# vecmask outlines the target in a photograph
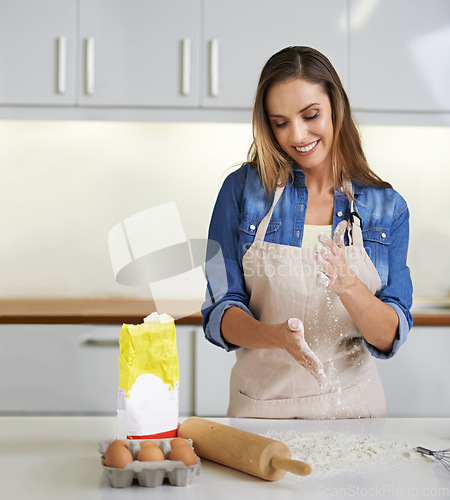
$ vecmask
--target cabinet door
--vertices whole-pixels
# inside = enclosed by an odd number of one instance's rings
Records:
[[[219,347],[215,346],[205,339],[203,330],[197,327],[195,341],[195,415],[200,416],[222,417],[226,416],[229,402],[230,376],[232,367],[234,366],[236,360],[236,356],[234,352],[227,352]]]
[[[448,382],[448,354],[450,350],[450,327],[427,326],[414,326],[411,331],[405,343],[394,357],[388,360],[376,360],[378,369],[385,391],[388,417],[406,417],[411,418],[446,417],[450,416],[450,386]]]
[[[115,414],[117,406],[119,338],[120,326],[62,325],[0,325],[0,377],[2,388],[2,397],[0,401],[0,412],[36,414],[34,413],[87,413],[96,414],[100,413]]]
[[[163,2],[154,0],[80,0],[80,60],[79,103],[88,106],[175,106],[180,107],[198,105],[199,99],[199,66],[200,0],[167,0]]]
[[[115,414],[117,407],[117,393],[119,381],[119,338],[121,325],[86,325],[0,325],[0,413],[51,414],[73,413],[92,414]],[[177,326],[177,344],[180,372],[180,415],[187,416],[192,415],[194,409],[193,376],[194,339],[195,329],[191,325]]]
[[[76,0],[0,0],[0,105],[27,105],[75,104],[74,86],[76,6]]]
[[[367,2],[367,0],[350,0],[350,79],[351,101],[354,108],[373,111],[450,111],[450,2],[446,0],[430,0],[418,2],[407,0],[380,0],[376,2]]]
[[[308,45],[320,50],[332,61],[345,86],[346,76],[346,19],[345,0],[317,0],[313,2],[302,0],[247,0],[243,2],[239,0],[205,0],[204,23],[204,87],[203,106],[214,108],[251,108],[261,70],[268,58],[276,52],[288,46],[297,45]]]

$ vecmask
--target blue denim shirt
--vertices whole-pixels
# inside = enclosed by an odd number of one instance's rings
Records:
[[[239,347],[225,342],[220,330],[221,320],[225,310],[235,305],[252,315],[248,308],[249,298],[246,292],[242,264],[243,255],[253,242],[259,224],[272,205],[274,195],[266,195],[256,169],[245,164],[226,178],[220,191],[212,215],[208,238],[217,242],[222,250],[226,272],[226,289],[219,295],[211,290],[217,290],[213,265],[207,262],[206,271],[208,282],[207,299],[202,307],[203,327],[207,340],[229,351]],[[412,286],[409,269],[406,264],[409,235],[409,211],[405,200],[394,190],[364,184],[354,181],[353,186],[356,209],[361,217],[364,246],[381,279],[382,287],[377,297],[394,308],[399,318],[398,333],[391,352],[386,355],[365,341],[371,354],[379,358],[389,358],[395,354],[406,339],[413,322],[410,310],[412,303]],[[294,166],[294,182],[287,185],[282,196],[276,205],[264,241],[300,247],[302,242],[308,196],[304,173]],[[335,189],[334,201],[333,230],[341,220],[349,220],[350,205],[347,197]]]

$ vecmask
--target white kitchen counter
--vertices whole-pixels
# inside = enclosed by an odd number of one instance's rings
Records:
[[[98,441],[115,438],[115,417],[1,417],[0,422],[0,496],[2,500],[40,499],[51,500],[89,500],[163,498],[172,499],[237,500],[255,497],[261,500],[332,498],[450,498],[450,475],[441,464],[428,461],[404,465],[382,467],[375,471],[360,473],[344,473],[321,479],[310,477],[301,478],[288,474],[278,481],[271,483],[202,459],[201,473],[188,487],[176,487],[165,484],[156,488],[144,488],[137,485],[124,489],[110,488],[102,468],[98,451]],[[450,418],[418,418],[414,419],[376,419],[317,421],[289,420],[219,419],[213,420],[252,432],[263,433],[267,431],[326,432],[339,432],[371,435],[383,440],[397,440],[410,442],[433,449],[450,448]]]

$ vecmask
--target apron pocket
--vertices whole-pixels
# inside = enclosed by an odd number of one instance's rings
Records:
[[[233,418],[274,418],[319,419],[344,419],[383,416],[384,411],[383,402],[377,390],[372,399],[365,386],[360,388],[360,384],[355,384],[338,391],[302,397],[267,400],[259,400],[251,398],[240,391],[232,397],[227,416]]]

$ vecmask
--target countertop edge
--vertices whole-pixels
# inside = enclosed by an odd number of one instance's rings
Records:
[[[173,316],[177,324],[201,324],[202,318],[200,310],[202,301],[166,301],[158,304],[158,309],[153,301],[149,300],[117,299],[33,299],[9,300],[0,300],[0,324],[84,324],[88,323],[101,324],[139,324],[149,314],[159,309],[160,313],[164,312]]]
[[[144,317],[157,309],[152,300],[130,299],[2,299],[0,303],[0,324],[104,324],[141,323]],[[202,316],[200,311],[202,302],[198,300],[186,301],[179,300],[177,301],[167,301],[162,304],[158,303],[160,312],[166,312],[174,317],[177,324],[185,324],[202,325]],[[435,311],[413,313],[414,326],[450,326],[450,312]]]

